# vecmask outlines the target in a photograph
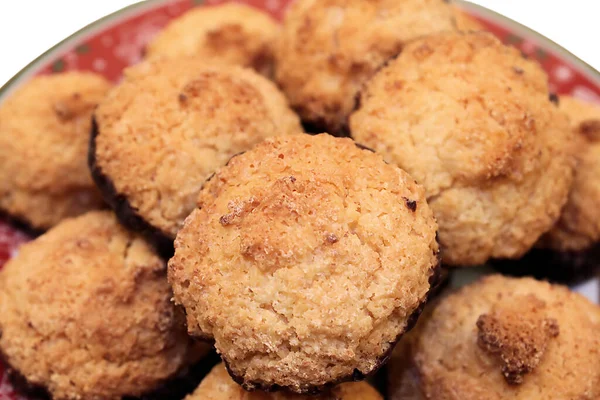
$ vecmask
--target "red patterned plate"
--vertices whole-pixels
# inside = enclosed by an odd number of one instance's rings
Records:
[[[172,19],[197,6],[208,6],[225,2],[228,0],[147,0],[133,5],[99,20],[84,28],[45,53],[25,68],[0,89],[0,101],[19,85],[33,75],[54,73],[71,70],[91,70],[102,74],[113,81],[118,81],[124,68],[139,61],[145,44]],[[551,90],[558,94],[568,94],[600,103],[600,73],[545,37],[515,22],[482,7],[461,1],[460,6],[505,42],[516,46],[529,56],[538,60],[549,75]],[[28,238],[5,221],[0,220],[0,268]],[[263,10],[280,19],[291,0],[237,0]],[[7,381],[3,368],[0,363],[0,400],[23,400]],[[465,274],[461,281],[468,280],[473,271]]]

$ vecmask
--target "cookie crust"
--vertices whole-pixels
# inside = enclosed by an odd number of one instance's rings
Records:
[[[100,195],[97,191],[86,167],[86,153],[91,115],[95,106],[102,100],[111,87],[110,83],[99,75],[87,72],[68,72],[61,74],[35,77],[18,88],[0,107],[0,170],[3,175],[0,181],[0,210],[38,232],[42,232],[54,226],[64,218],[76,216],[91,210],[104,208],[104,204]]]
[[[312,132],[325,132],[342,137],[347,131],[347,119],[353,108],[355,96],[365,82],[389,59],[397,55],[407,42],[423,35],[454,29],[451,7],[442,0],[381,0],[370,2],[351,0],[301,0],[295,2],[287,12],[276,48],[276,80],[289,99],[292,106]]]
[[[462,399],[513,399],[596,398],[600,391],[597,383],[600,373],[589,366],[596,365],[600,357],[597,350],[598,338],[594,333],[600,325],[600,310],[597,305],[559,285],[553,285],[528,278],[509,278],[492,274],[437,301],[419,321],[414,336],[409,334],[411,342],[403,353],[395,353],[393,361],[394,372],[389,377],[391,381],[397,380],[390,393],[392,399],[432,399],[439,400]],[[399,386],[412,376],[412,388]]]
[[[208,60],[246,67],[250,67],[267,77],[272,75],[273,71],[274,44],[280,30],[279,23],[263,11],[244,4],[227,3],[219,5],[194,8],[178,18],[172,21],[151,41],[146,48],[145,56],[150,59],[163,58],[177,58],[191,56],[197,56]]]
[[[64,221],[37,239],[21,247],[17,256],[9,261],[0,272],[0,348],[13,379],[35,392],[46,390],[56,399],[88,398],[92,399],[110,399],[153,392],[183,369],[200,359],[207,353],[208,347],[193,345],[185,334],[182,314],[170,303],[171,291],[166,280],[165,264],[142,239],[122,229],[111,212],[99,211]]]
[[[444,263],[453,266],[478,266],[493,258],[520,258],[555,223],[567,198],[573,175],[573,137],[566,118],[548,99],[547,76],[536,63],[523,59],[518,51],[504,45],[490,33],[482,32],[463,33],[455,32],[433,35],[411,42],[398,57],[377,73],[361,93],[361,107],[350,116],[351,137],[383,154],[386,161],[399,165],[425,187],[428,199],[440,226],[440,241]]]
[[[431,214],[414,181],[395,167],[384,163],[377,155],[360,149],[350,139],[336,139],[328,135],[310,136],[304,135],[269,139],[243,155],[235,158],[208,183],[200,194],[199,207],[188,218],[176,241],[176,252],[169,264],[169,278],[174,288],[175,300],[186,307],[189,333],[213,338],[233,378],[247,389],[278,390],[283,388],[301,394],[318,393],[342,381],[361,380],[385,363],[394,344],[416,319],[431,287],[438,278],[439,260]],[[344,299],[354,293],[357,282],[374,282],[365,292],[377,291],[377,281],[390,278],[390,294],[377,296],[373,303],[363,295],[354,300],[371,309],[363,319],[360,307]],[[355,267],[350,257],[364,264],[357,272],[366,273],[381,263],[381,270],[369,279],[356,276],[351,283],[344,278],[354,274]],[[378,221],[394,220],[379,231],[370,216],[380,213],[375,197],[390,209]],[[397,277],[407,273],[402,283],[413,288],[407,299],[396,289]],[[302,284],[301,295],[285,288],[292,277]],[[346,327],[338,332],[349,315],[357,325],[355,334]],[[320,340],[322,351],[311,351],[313,340]],[[326,309],[309,299],[319,297],[328,305]],[[218,292],[221,306],[213,307],[213,294]],[[249,291],[247,303],[241,302],[240,291]],[[339,316],[327,315],[331,306],[339,311]],[[221,285],[221,276],[233,285]],[[239,277],[235,265],[246,272]],[[210,264],[218,267],[209,271],[204,268]],[[406,235],[395,232],[407,229],[412,226]],[[413,266],[409,269],[400,266],[408,262]],[[243,316],[253,309],[250,320]],[[381,312],[390,318],[377,319]],[[300,374],[297,365],[307,366]],[[279,296],[262,294],[277,291]],[[323,253],[313,262],[311,256]],[[279,348],[276,354],[266,348]],[[403,247],[405,239],[413,244]],[[230,304],[239,304],[230,310]]]
[[[253,71],[236,66],[210,65],[198,58],[172,59],[147,61],[126,70],[123,82],[112,91],[94,113],[95,124],[90,145],[89,163],[95,178],[107,200],[116,210],[123,223],[133,229],[141,229],[154,238],[162,249],[169,246],[186,217],[193,208],[196,195],[205,180],[234,154],[248,149],[266,137],[302,132],[298,118],[288,107],[284,97],[270,81]]]

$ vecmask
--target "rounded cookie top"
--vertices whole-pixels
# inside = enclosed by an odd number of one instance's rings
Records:
[[[407,42],[417,37],[437,32],[454,29],[451,7],[442,0],[379,0],[373,1],[351,0],[298,0],[290,8],[285,18],[283,28],[276,49],[276,79],[290,100],[291,105],[298,111],[302,119],[322,130],[337,134],[346,126],[348,116],[355,106],[355,96],[362,86],[385,62],[399,53]]]
[[[193,394],[187,396],[185,400],[312,400],[382,400],[381,396],[375,389],[365,382],[357,382],[345,383],[335,387],[331,391],[319,396],[307,396],[284,392],[265,393],[260,391],[250,392],[246,391],[232,380],[223,364],[219,364],[207,375]]]
[[[37,230],[45,230],[55,225],[64,218],[79,215],[89,210],[102,207],[103,202],[93,183],[86,162],[92,111],[112,85],[101,76],[85,72],[68,72],[61,74],[35,77],[20,87],[0,105],[0,209]]]
[[[517,258],[526,252],[555,222],[566,199],[572,179],[572,135],[567,120],[548,99],[546,76],[536,63],[524,59],[516,49],[505,46],[488,32],[448,33],[430,36],[413,42],[406,46],[402,54],[379,72],[367,85],[361,96],[361,106],[350,118],[351,135],[358,141],[381,153],[387,161],[397,164],[424,186],[440,227],[440,242],[444,263],[463,266],[482,264],[490,258]]]
[[[170,300],[171,292],[166,276],[165,264],[143,240],[123,229],[111,212],[94,211],[73,219],[67,219],[34,241],[21,247],[17,256],[8,262],[0,273],[0,351],[8,364],[26,378],[29,384],[44,388],[56,399],[119,399],[124,395],[138,396],[154,389],[176,372],[185,362],[190,349],[183,322]]]
[[[526,278],[519,279],[493,275],[482,279],[441,300],[434,308],[430,317],[419,321],[419,334],[413,346],[410,363],[419,379],[420,393],[423,399],[447,400],[462,399],[485,400],[522,399],[594,399],[600,396],[600,370],[594,366],[600,365],[599,339],[597,333],[600,326],[600,313],[597,305],[564,287]]]
[[[279,31],[279,24],[266,13],[243,4],[231,4],[197,7],[178,18],[174,20],[149,43],[146,49],[146,57],[151,58],[163,57],[176,58],[184,56],[198,56],[208,61],[213,60],[252,68],[269,76],[272,71],[274,44]]]
[[[270,81],[251,70],[235,66],[209,65],[197,58],[185,58],[149,61],[126,70],[124,81],[110,93],[95,112],[96,130],[91,151],[92,173],[107,200],[116,210],[122,221],[132,228],[153,231],[162,237],[172,240],[181,226],[185,217],[192,211],[199,190],[206,179],[235,154],[247,150],[265,137],[302,132],[298,118],[288,107],[284,97]]]
[[[571,121],[571,126],[577,137],[577,147],[576,151],[577,165],[573,182],[566,205],[562,209],[560,218],[552,230],[542,237],[539,246],[562,251],[581,251],[586,250],[600,241],[600,209],[597,204],[600,197],[600,106],[574,98],[562,95],[559,102],[559,108],[569,116]]]
[[[186,308],[188,330],[191,335],[213,338],[234,379],[246,387],[268,389],[282,387],[298,393],[316,392],[333,383],[361,379],[381,366],[399,336],[410,327],[426,298],[438,266],[437,227],[420,186],[402,170],[386,163],[376,154],[359,148],[349,139],[340,139],[325,134],[317,136],[299,135],[267,139],[250,151],[234,158],[211,179],[200,193],[199,206],[187,219],[175,242],[175,256],[169,261],[169,279],[174,289],[175,301]]]

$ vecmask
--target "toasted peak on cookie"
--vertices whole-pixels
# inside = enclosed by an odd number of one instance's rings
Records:
[[[274,45],[280,29],[278,23],[265,12],[244,4],[234,3],[205,7],[199,7],[191,10],[170,22],[148,45],[146,49],[146,58],[178,58],[188,56],[198,56],[209,63],[216,62],[253,68],[257,71],[266,75],[272,75]]]
[[[569,116],[573,128],[585,138],[591,141],[595,142],[600,140],[600,106],[599,104],[569,96],[561,96],[559,100],[559,108]]]
[[[451,6],[442,0],[297,0],[289,9],[284,20],[283,28],[277,44],[276,55],[276,79],[305,123],[320,132],[327,131],[333,134],[341,134],[347,126],[347,118],[355,106],[355,98],[362,85],[383,65],[398,54],[409,41],[428,34],[454,29]]]
[[[35,77],[16,89],[0,106],[0,210],[37,231],[43,231],[52,227],[65,218],[80,215],[90,210],[103,208],[102,198],[93,183],[86,163],[92,112],[111,87],[110,83],[99,75],[87,72],[68,72],[60,74]]]
[[[286,100],[273,83],[252,70],[236,66],[207,64],[201,57],[165,59],[148,61],[126,70],[124,79],[99,106],[94,115],[96,124],[90,151],[90,161],[93,175],[108,202],[116,211],[122,222],[133,229],[149,232],[158,241],[170,246],[183,221],[194,207],[197,195],[205,180],[234,155],[247,150],[266,137],[302,132],[298,117],[289,109]]]
[[[502,370],[508,383],[513,384],[518,384],[522,383],[524,375],[532,371],[540,362],[548,345],[550,340],[559,335],[559,326],[556,319],[547,317],[545,313],[546,303],[532,294],[517,297],[493,306],[490,313],[483,314],[479,316],[476,323],[478,330],[477,342],[479,346],[491,355],[496,356],[501,360]]]
[[[148,394],[167,381],[197,355],[195,351],[206,352],[208,347],[194,349],[186,334],[182,317],[171,302],[171,290],[166,278],[165,263],[144,240],[120,226],[112,213],[96,211],[62,222],[42,236],[20,248],[18,255],[7,263],[0,273],[0,351],[8,365],[27,380],[28,384],[47,390],[55,400],[88,399],[111,399]]]
[[[481,400],[518,400],[591,399],[600,398],[600,370],[594,366],[600,365],[600,339],[597,334],[600,327],[600,307],[565,287],[527,278],[510,278],[491,274],[440,299],[420,318],[416,327],[407,337],[409,345],[400,347],[391,359],[389,376],[391,400],[456,400],[460,399]]]
[[[216,346],[234,379],[248,389],[284,388],[302,394],[314,393],[340,382],[362,379],[380,367],[400,336],[411,327],[437,277],[439,259],[436,238],[436,225],[421,188],[410,176],[395,166],[386,164],[376,153],[358,148],[353,141],[322,135],[294,135],[269,138],[248,151],[235,157],[206,184],[200,193],[197,208],[187,219],[177,236],[175,256],[169,261],[169,278],[174,290],[175,301],[186,309],[188,332],[195,336],[214,338]]]
[[[570,118],[571,128],[577,137],[575,154],[577,161],[577,165],[573,184],[570,189],[569,198],[561,212],[561,216],[552,230],[542,237],[538,245],[542,248],[564,253],[569,253],[570,257],[565,258],[572,264],[583,264],[589,268],[596,264],[597,254],[594,250],[600,240],[600,209],[597,205],[600,194],[600,105],[567,96],[561,96],[559,104],[559,108]],[[569,266],[558,266],[558,268],[569,268]],[[581,261],[577,262],[578,254]]]
[[[483,264],[491,258],[518,258],[530,249],[540,236],[554,224],[566,200],[573,174],[573,135],[569,128],[567,119],[548,99],[547,76],[537,63],[523,58],[518,50],[504,45],[489,32],[445,32],[424,37],[407,44],[400,55],[377,73],[362,89],[360,106],[350,117],[351,137],[383,155],[386,160],[403,168],[425,187],[428,198],[440,226],[440,241],[444,263],[457,266],[471,266]]]

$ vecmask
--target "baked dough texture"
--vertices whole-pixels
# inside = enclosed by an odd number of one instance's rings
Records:
[[[527,278],[509,278],[492,274],[440,300],[429,315],[423,315],[410,337],[413,346],[407,351],[393,355],[390,370],[395,371],[395,375],[389,375],[391,400],[510,400],[597,399],[600,395],[600,356],[598,332],[600,325],[599,307],[565,287]]]
[[[282,392],[269,393],[260,391],[250,392],[246,391],[232,380],[223,364],[216,365],[209,375],[208,374],[194,393],[188,396],[185,400],[383,400],[380,394],[366,382],[357,382],[345,383],[337,386],[327,393],[317,396],[308,396]]]
[[[270,138],[245,153],[234,158],[211,179],[200,193],[198,207],[187,219],[175,242],[175,256],[169,261],[169,279],[173,287],[175,301],[185,307],[189,334],[213,339],[232,376],[247,389],[285,389],[304,394],[317,392],[339,382],[362,379],[382,365],[399,337],[412,326],[437,276],[439,262],[435,220],[425,200],[423,189],[400,168],[384,163],[380,156],[358,147],[349,139],[341,139],[323,134],[317,136],[299,135]]]
[[[111,91],[95,112],[96,128],[91,150],[91,163],[94,176],[109,203],[113,206],[123,223],[136,230],[143,224],[132,223],[132,219],[142,219],[149,229],[172,242],[184,219],[193,210],[198,192],[206,179],[235,154],[245,151],[266,137],[302,132],[298,117],[290,110],[284,97],[272,83],[252,70],[234,66],[206,64],[200,57],[149,61],[126,70],[123,82]]]
[[[92,180],[86,162],[92,111],[110,89],[111,84],[99,75],[86,72],[68,72],[61,74],[35,77],[18,88],[0,106],[0,209],[36,231],[43,231],[52,227],[65,218],[79,215],[103,206],[103,201]]]
[[[289,99],[291,104],[305,122],[321,132],[326,131],[333,134],[342,134],[347,124],[347,119],[354,107],[356,95],[366,81],[384,64],[399,53],[407,42],[423,35],[455,29],[451,7],[442,0],[296,0],[287,12],[276,50],[276,79]]]
[[[574,138],[566,117],[548,99],[547,77],[538,64],[523,58],[518,50],[504,45],[488,32],[467,33],[445,33],[431,36],[409,43],[399,57],[376,74],[362,93],[360,107],[350,118],[351,135],[359,142],[382,154],[387,161],[399,165],[425,187],[428,201],[434,212],[440,227],[439,239],[444,263],[456,266],[480,265],[491,258],[519,258],[529,250],[542,234],[550,229],[557,219],[567,198],[573,175],[574,155]]]
[[[559,108],[568,115],[571,121],[571,126],[575,133],[577,146],[576,152],[577,164],[573,183],[570,190],[568,201],[561,211],[561,215],[557,223],[551,231],[543,236],[539,244],[542,247],[560,251],[584,251],[596,245],[600,240],[600,207],[598,203],[600,196],[600,106],[595,104],[567,96],[561,96],[559,103]]]
[[[213,6],[204,6],[195,8],[169,23],[148,45],[146,49],[146,57],[151,59],[164,57],[173,58],[179,58],[187,56],[197,56],[204,59],[208,62],[212,60],[252,68],[266,75],[271,75],[273,68],[274,45],[280,29],[279,24],[274,19],[264,12],[243,4],[231,3]]]
[[[67,219],[34,241],[22,246],[17,256],[8,262],[0,272],[0,350],[8,364],[28,380],[29,384],[46,389],[55,400],[119,400],[124,396],[138,396],[152,391],[185,366],[192,351],[184,326],[184,319],[171,302],[171,290],[166,278],[165,264],[143,240],[120,226],[113,214],[106,211],[95,211],[73,219]]]

